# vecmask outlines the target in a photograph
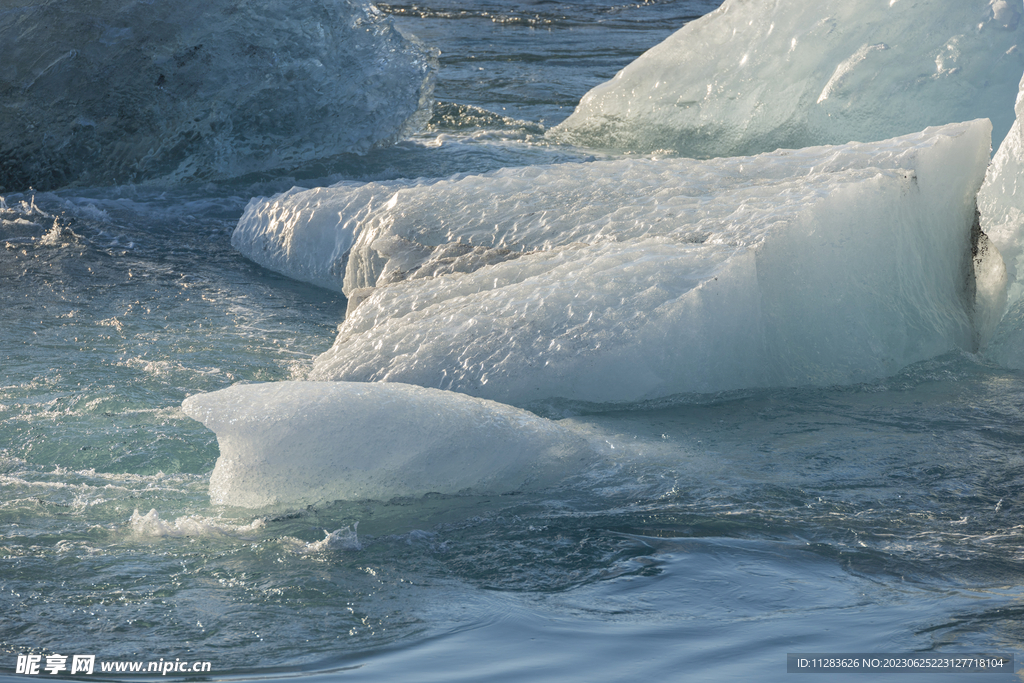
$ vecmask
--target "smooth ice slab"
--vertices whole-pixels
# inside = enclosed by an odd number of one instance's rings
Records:
[[[275,169],[288,169],[346,152],[361,152],[394,139],[416,123],[429,102],[435,58],[428,50],[401,35],[377,8],[356,0],[254,0],[241,3],[230,0],[35,0],[24,0],[0,13],[0,190],[45,189],[72,184],[113,184],[160,177],[175,180],[222,178]]]
[[[719,9],[689,24],[583,97],[575,112],[551,133],[557,139],[587,146],[647,152],[668,149],[699,158],[756,153],[814,145],[879,140],[947,123],[988,117],[993,123],[996,146],[1013,123],[1012,104],[1024,66],[1022,0],[802,0],[772,1],[726,0]]]
[[[345,279],[350,308],[333,347],[316,360],[310,379],[402,382],[458,391],[521,406],[556,399],[610,404],[760,386],[822,385],[870,380],[957,347],[972,350],[983,341],[974,317],[990,302],[975,299],[971,238],[976,196],[989,159],[989,122],[976,120],[877,143],[811,148],[744,158],[624,160],[513,169],[394,190],[358,223]]]
[[[184,412],[217,433],[220,453],[209,484],[212,503],[252,508],[302,506],[342,499],[386,499],[430,493],[485,492],[505,492],[545,484],[592,453],[584,439],[556,423],[515,408],[454,393],[397,384],[282,382],[239,386],[187,398],[182,405]]]

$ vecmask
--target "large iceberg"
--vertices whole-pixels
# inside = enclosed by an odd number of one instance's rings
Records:
[[[110,184],[156,178],[175,180],[222,178],[275,169],[288,169],[346,152],[360,153],[396,138],[425,120],[437,60],[431,51],[399,33],[388,19],[371,4],[354,0],[253,0],[241,3],[230,0],[35,0],[6,0],[0,8],[0,190],[44,189],[73,184]]]
[[[280,382],[254,385],[237,385],[215,392],[191,396],[182,403],[183,411],[215,432],[221,450],[208,487],[212,503],[252,508],[306,506],[342,499],[386,499],[430,493],[505,492],[546,484],[574,469],[594,453],[583,438],[556,423],[515,408],[453,393],[396,384]]]
[[[1024,282],[1020,279],[1024,272],[1024,131],[1021,126],[1024,115],[1024,79],[1016,104],[1017,118],[995,155],[978,198],[983,228],[1004,258],[1008,283],[1008,309],[1000,322],[990,346],[986,351],[988,356],[1002,365],[1020,369],[1024,368]]]
[[[582,99],[574,114],[551,133],[556,139],[586,146],[645,152],[667,149],[698,158],[759,153],[777,149],[884,139],[936,125],[982,118],[992,120],[996,145],[1010,128],[1015,87],[1024,71],[1022,1],[1013,0],[726,0],[719,9],[689,24],[626,67],[610,81],[596,87]]]
[[[999,256],[976,227],[975,198],[990,157],[990,123],[984,120],[945,126],[882,142],[811,148],[727,159],[628,159],[520,168],[408,185],[345,185],[317,192],[321,198],[333,196],[322,220],[302,219],[322,236],[331,220],[349,248],[344,280],[350,308],[333,347],[317,359],[309,379],[399,382],[452,390],[525,407],[556,399],[607,404],[762,386],[822,385],[870,380],[955,348],[974,350],[985,342],[1002,294]],[[269,201],[282,216],[311,207],[302,192]],[[323,250],[289,257],[340,264],[346,260]]]

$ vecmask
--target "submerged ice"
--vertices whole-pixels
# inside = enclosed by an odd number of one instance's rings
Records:
[[[978,121],[938,128],[892,140],[707,161],[630,159],[521,168],[412,184],[343,185],[255,202],[237,227],[250,250],[316,269],[350,296],[349,311],[332,349],[317,358],[310,379],[400,382],[452,390],[521,406],[554,399],[600,403],[620,403],[752,387],[834,384],[873,379],[955,348],[975,350],[987,334],[1000,289],[976,285],[971,254],[976,194],[989,159],[989,123]],[[272,207],[279,219],[257,231],[253,217],[268,215]],[[280,243],[282,225],[291,236],[288,249]],[[316,246],[332,235],[334,251]]]
[[[719,9],[689,24],[583,97],[574,114],[552,132],[556,139],[583,145],[645,152],[669,149],[697,158],[759,153],[776,149],[883,139],[943,124],[981,118],[992,120],[996,145],[1010,128],[1015,87],[1024,70],[1022,0],[794,0],[762,2],[726,0]]]
[[[568,468],[576,467],[591,452],[585,440],[560,425],[515,408],[454,393],[397,384],[322,382],[281,382],[238,386],[190,397],[183,402],[184,412],[216,432],[221,453],[209,483],[213,503],[251,508],[304,506],[341,499],[380,499],[436,493],[455,493],[468,489],[480,492],[505,492],[547,482]]]
[[[434,58],[430,51],[400,34],[377,8],[358,0],[315,0],[300,3],[272,0],[239,3],[226,0],[187,0],[155,3],[144,0],[29,0],[6,4],[0,18],[0,190],[51,189],[66,185],[126,183],[159,177],[174,180],[227,178],[254,172],[285,169],[348,152],[365,153],[371,146],[395,139],[419,123],[430,100]]]

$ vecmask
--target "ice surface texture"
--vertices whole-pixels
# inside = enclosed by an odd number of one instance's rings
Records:
[[[399,188],[418,185],[415,181],[396,180],[363,184],[346,181],[331,188],[293,189],[269,199],[258,197],[250,201],[232,235],[232,245],[249,259],[265,267],[297,280],[340,292],[350,251],[360,224]]]
[[[588,146],[648,152],[667,148],[697,158],[760,153],[777,149],[884,139],[936,125],[982,118],[992,120],[996,146],[1010,127],[1015,86],[1024,71],[1022,0],[728,0],[717,10],[689,24],[583,97],[574,114],[552,132],[557,139]]]
[[[72,184],[111,184],[160,177],[176,180],[234,177],[251,172],[290,168],[345,152],[364,152],[374,145],[392,140],[417,123],[429,98],[436,58],[426,49],[402,36],[374,6],[355,0],[250,0],[180,0],[154,3],[148,0],[5,0],[0,9],[0,190],[44,189]]]
[[[184,412],[216,432],[221,453],[209,483],[213,503],[245,507],[297,507],[341,499],[387,499],[435,492],[454,493],[469,489],[480,492],[505,492],[548,482],[568,469],[577,469],[592,452],[585,440],[557,424],[516,408],[453,393],[397,384],[282,382],[239,386],[190,397],[183,402]]]
[[[975,321],[994,306],[985,287],[976,301],[971,254],[976,195],[988,164],[990,124],[983,120],[931,129],[893,140],[706,161],[631,159],[520,168],[401,187],[386,185],[343,186],[267,200],[283,216],[296,215],[318,196],[351,249],[345,278],[350,310],[332,349],[318,357],[310,379],[401,382],[457,391],[522,406],[555,399],[601,403],[635,402],[681,394],[766,386],[822,385],[870,380],[955,348],[976,349],[987,333]],[[316,225],[316,235],[329,234],[323,222],[308,215],[294,225]],[[290,256],[308,262],[316,255],[295,252]]]

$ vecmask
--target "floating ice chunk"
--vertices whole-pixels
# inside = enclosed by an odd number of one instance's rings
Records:
[[[971,238],[976,196],[989,159],[989,123],[985,120],[947,126],[883,142],[803,149],[744,158],[625,160],[511,169],[398,190],[361,222],[345,278],[353,299],[334,346],[316,360],[310,379],[402,382],[458,391],[521,406],[552,399],[606,403],[641,401],[692,392],[710,392],[760,386],[822,385],[870,380],[957,347],[973,350],[981,343],[973,318],[988,301],[975,302]],[[398,265],[392,266],[394,244],[403,244]]]
[[[377,8],[357,0],[258,0],[241,3],[230,0],[184,0],[154,3],[150,0],[33,0],[0,13],[0,190],[58,187],[73,183],[108,184],[160,177],[175,180],[233,177],[252,172],[293,167],[346,152],[362,153],[424,121],[436,62],[430,51],[400,34]]]
[[[505,492],[546,482],[591,452],[584,439],[553,422],[512,407],[458,394],[398,384],[283,382],[235,387],[187,398],[182,405],[184,412],[216,432],[221,451],[209,483],[213,503],[252,508],[273,506],[295,507],[335,500],[421,495],[429,492],[454,493],[467,489],[485,492]]]
[[[1003,255],[1007,268],[1007,274],[1011,280],[1016,280],[1019,273],[1024,273],[1024,199],[1024,132],[1021,127],[1024,116],[1024,79],[1022,82],[1015,108],[1018,117],[994,156],[983,186],[978,196],[978,203],[982,216],[982,227]]]
[[[368,293],[365,289],[395,281],[464,272],[517,257],[526,252],[579,241],[620,240],[672,232],[680,241],[702,242],[707,236],[691,224],[732,201],[773,205],[779,197],[775,182],[803,184],[803,176],[835,171],[878,168],[916,168],[917,146],[933,144],[930,138],[910,136],[900,142],[835,149],[804,150],[775,159],[727,161],[716,164],[695,164],[687,160],[635,161],[541,165],[443,179],[403,180],[364,184],[344,183],[329,188],[295,189],[268,199],[251,200],[232,237],[232,244],[249,259],[290,277],[346,293],[352,308]]]
[[[257,197],[249,202],[232,236],[232,244],[242,254],[256,263],[294,279],[342,292],[347,254],[362,219],[390,200],[395,192],[403,188],[436,182],[436,178],[416,181],[402,180],[370,183],[356,192],[357,183],[343,182],[331,188],[302,189],[297,187],[269,198]],[[518,140],[487,139],[486,144],[471,136],[456,136],[445,133],[430,143],[404,143],[391,151],[424,144],[433,148],[430,154],[395,159],[395,167],[408,167],[411,161],[410,177],[415,177],[417,169],[442,176],[457,169],[463,175],[469,172],[477,174],[510,166],[524,166],[527,161],[536,164],[549,164],[592,159],[591,155],[560,146],[525,144]],[[429,169],[414,160],[420,156],[432,159]],[[352,193],[335,193],[334,188],[352,189]],[[475,121],[484,118],[471,112],[467,115]]]
[[[647,152],[666,148],[697,158],[759,153],[777,149],[884,139],[936,125],[989,117],[997,145],[1012,124],[1011,104],[1024,66],[1021,0],[935,0],[896,2],[889,0],[792,0],[785,2],[725,1],[718,10],[690,23],[583,97],[574,114],[551,132],[553,138],[587,146]]]

